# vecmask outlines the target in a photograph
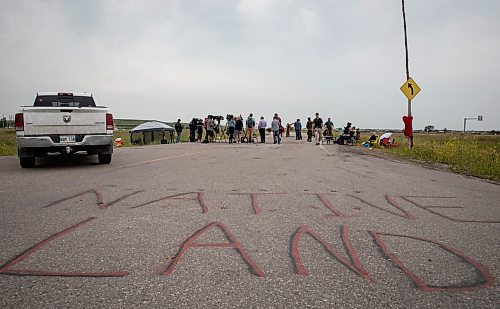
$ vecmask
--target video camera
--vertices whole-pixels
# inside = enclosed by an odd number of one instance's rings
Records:
[[[220,121],[224,120],[224,116],[212,116],[212,118],[220,123]]]
[[[203,121],[201,119],[197,118],[193,118],[190,123],[190,124],[194,124],[195,126],[199,121]]]

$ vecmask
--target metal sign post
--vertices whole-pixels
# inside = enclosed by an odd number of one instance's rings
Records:
[[[477,119],[476,117],[469,118],[465,117],[464,120],[464,126],[463,133],[467,132],[466,131],[466,124],[467,120],[472,120],[483,121],[483,117],[482,115],[478,115]]]

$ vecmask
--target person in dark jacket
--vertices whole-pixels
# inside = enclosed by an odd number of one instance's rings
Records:
[[[202,141],[203,127],[203,121],[200,119],[199,118],[196,125],[197,131],[197,141]]]
[[[227,122],[228,131],[229,139],[229,144],[232,144],[233,142],[235,130],[236,122],[234,119],[235,118],[231,115],[228,115]]]
[[[177,138],[176,143],[180,143],[181,139],[182,132],[182,128],[181,119],[177,119],[179,120],[175,123],[175,130],[177,134]]]
[[[307,140],[308,142],[312,142],[313,128],[313,123],[310,117],[308,117],[308,120],[306,124],[307,132],[307,136],[308,136]]]
[[[241,115],[240,116],[236,118],[235,127],[235,136],[237,143],[240,143],[241,141],[241,133],[243,129],[243,121]]]
[[[189,124],[190,138],[189,136],[190,142],[195,142],[196,138],[195,137],[196,133],[196,129],[197,119],[195,118],[193,118],[191,122]]]
[[[314,120],[313,121],[313,128],[315,131],[315,135],[316,145],[320,145],[321,141],[322,143],[323,131],[323,122],[322,118],[319,117],[319,113],[316,113],[316,116]]]

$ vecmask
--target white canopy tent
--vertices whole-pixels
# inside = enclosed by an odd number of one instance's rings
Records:
[[[142,134],[143,138],[141,142],[145,144],[147,139],[146,133],[151,131],[151,141],[154,141],[155,137],[155,132],[162,132],[162,143],[166,143],[165,132],[170,132],[170,141],[172,144],[173,138],[174,128],[164,123],[156,121],[150,121],[139,125],[135,127],[129,131],[130,135],[130,143],[136,143],[140,140],[133,140],[133,134],[136,133]]]
[[[130,130],[130,133],[145,131],[174,131],[174,128],[164,123],[163,123],[156,121],[150,121],[145,123],[144,123],[137,126]]]

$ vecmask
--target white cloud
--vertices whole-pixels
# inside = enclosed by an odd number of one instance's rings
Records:
[[[112,107],[116,117],[129,118],[188,119],[210,113],[250,113],[269,115],[277,111],[287,119],[304,118],[316,111],[331,116],[337,125],[350,121],[362,127],[402,127],[401,117],[406,111],[405,97],[398,91],[405,78],[402,23],[400,2],[376,1],[223,1],[97,1],[71,2],[55,1],[5,1],[0,12],[0,88],[5,99],[1,106],[0,113],[12,114],[18,105],[31,103],[36,91],[65,90],[92,91],[103,103]],[[499,6],[493,1],[474,3],[459,1],[450,2],[420,1],[418,5],[408,1],[408,25],[410,49],[410,71],[423,90],[414,101],[415,128],[433,124],[437,127],[460,128],[464,116],[477,111],[485,114],[484,128],[500,128],[500,110],[492,83],[500,65],[496,57],[500,52],[499,25]]]

